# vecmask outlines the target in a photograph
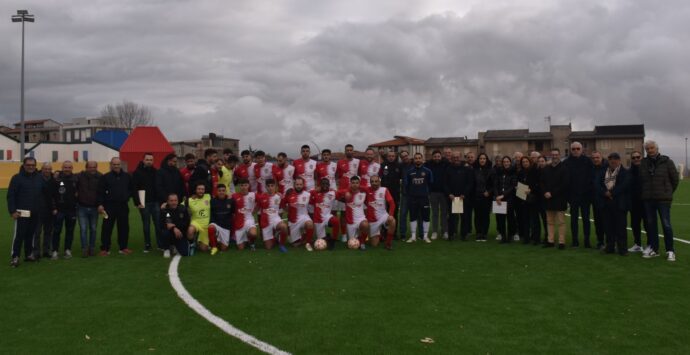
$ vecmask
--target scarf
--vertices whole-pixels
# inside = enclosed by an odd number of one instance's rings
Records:
[[[608,190],[611,191],[615,187],[616,179],[620,169],[620,166],[615,169],[616,170],[607,169],[605,176],[605,184]]]

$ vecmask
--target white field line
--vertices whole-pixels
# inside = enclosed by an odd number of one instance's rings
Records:
[[[690,244],[690,241],[683,239],[673,237],[675,238],[672,238],[676,241],[686,244]],[[641,233],[647,234],[645,230],[641,230]],[[572,216],[568,213],[564,214],[569,217],[571,217]],[[633,230],[629,227],[627,227],[627,230],[631,231]],[[660,237],[664,238],[664,236],[663,234],[659,234]],[[582,217],[578,217],[579,220],[582,220]],[[590,219],[591,222],[594,222],[594,219]]]
[[[263,352],[270,354],[290,355],[290,354],[258,339],[236,328],[221,318],[213,314],[192,296],[183,285],[178,274],[178,267],[181,257],[177,254],[172,260],[170,264],[168,273],[170,282],[180,298],[193,310],[208,321],[216,326],[229,335],[234,337],[247,344]]]

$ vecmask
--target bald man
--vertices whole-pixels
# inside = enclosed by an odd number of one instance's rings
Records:
[[[110,171],[102,177],[99,184],[98,203],[98,212],[104,215],[104,219],[102,227],[101,242],[102,242],[100,256],[110,256],[111,236],[114,228],[117,223],[118,234],[119,254],[126,255],[131,254],[132,251],[128,248],[129,226],[129,222],[128,217],[129,209],[128,205],[129,199],[133,197],[134,190],[131,176],[122,170],[121,161],[119,158],[112,158],[110,164]]]
[[[64,258],[68,259],[72,257],[71,251],[76,221],[77,203],[77,197],[76,178],[73,173],[73,165],[71,161],[64,161],[61,170],[55,177],[52,187],[49,189],[51,197],[52,212],[55,217],[55,224],[53,232],[51,259],[57,260],[58,256],[60,241],[63,225],[65,228]]]

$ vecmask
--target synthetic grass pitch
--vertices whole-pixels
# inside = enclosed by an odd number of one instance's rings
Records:
[[[208,309],[236,327],[283,350],[298,354],[351,353],[465,353],[476,354],[551,353],[574,354],[690,353],[687,296],[690,291],[690,245],[676,242],[678,261],[671,263],[661,257],[645,261],[637,254],[621,257],[583,248],[562,251],[518,244],[499,245],[491,238],[487,243],[435,241],[432,245],[395,243],[393,252],[370,248],[365,252],[346,250],[342,243],[332,252],[312,252],[291,248],[289,254],[263,250],[239,252],[235,250],[212,257],[203,254],[183,259],[178,272],[187,290]],[[139,214],[131,210],[131,235],[132,255],[24,263],[16,270],[8,267],[12,225],[4,205],[0,213],[0,248],[7,253],[6,265],[0,265],[0,352],[5,353],[257,353],[254,349],[229,336],[187,308],[171,288],[167,275],[168,262],[157,253],[143,254]],[[674,229],[678,238],[690,239],[690,182],[682,183],[672,210]],[[80,244],[77,235],[74,245],[77,252]],[[422,343],[423,338],[433,339],[433,343]]]

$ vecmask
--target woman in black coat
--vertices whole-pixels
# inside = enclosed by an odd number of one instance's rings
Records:
[[[527,157],[523,157],[520,161],[521,170],[518,174],[518,182],[522,183],[528,186],[528,192],[525,200],[516,199],[516,214],[518,218],[518,229],[521,237],[524,244],[532,243],[537,246],[540,242],[540,235],[541,231],[540,214],[541,205],[539,189],[540,170],[537,165],[533,164]]]
[[[517,182],[517,177],[512,166],[512,159],[506,155],[502,159],[502,167],[499,169],[494,181],[494,198],[497,204],[507,203],[507,214],[496,214],[497,228],[497,232],[502,236],[501,243],[508,243],[516,232],[515,213],[514,209],[515,205],[515,189]],[[506,221],[508,229],[506,229]]]
[[[474,196],[475,200],[474,211],[474,221],[476,233],[476,241],[481,242],[485,242],[489,227],[492,202],[493,184],[494,172],[491,161],[485,153],[480,153],[477,159],[473,171],[475,175],[475,186]]]

